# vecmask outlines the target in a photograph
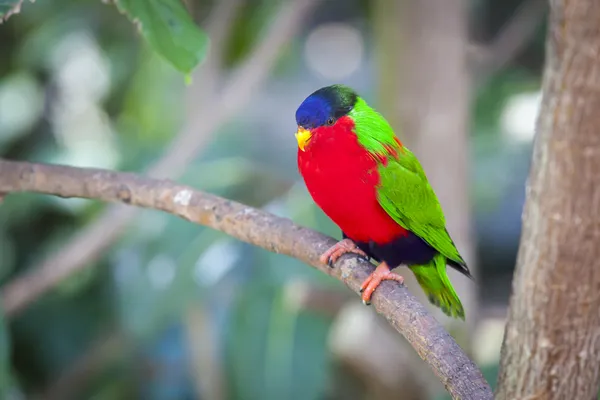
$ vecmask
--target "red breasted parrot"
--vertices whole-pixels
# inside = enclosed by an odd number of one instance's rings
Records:
[[[363,302],[369,305],[372,294],[383,280],[393,280],[403,283],[403,277],[390,270],[401,265],[409,267],[431,302],[442,309],[447,315],[464,319],[464,309],[447,275],[446,266],[450,266],[472,279],[471,274],[448,232],[443,211],[421,165],[413,153],[402,144],[385,118],[373,109],[352,88],[336,84],[319,89],[307,97],[296,111],[298,153],[297,158],[299,171],[313,200],[341,230],[343,239],[320,256],[322,262],[331,265],[344,253],[355,253],[362,257],[380,262],[374,272],[363,282],[361,289]]]

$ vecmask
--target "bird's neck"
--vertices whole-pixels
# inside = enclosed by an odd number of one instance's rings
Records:
[[[320,160],[334,159],[340,162],[351,162],[353,158],[363,154],[368,154],[367,150],[359,143],[357,136],[354,130],[354,123],[352,119],[348,117],[342,117],[332,126],[324,126],[315,129],[308,145],[304,151],[299,150],[298,156],[303,159]]]

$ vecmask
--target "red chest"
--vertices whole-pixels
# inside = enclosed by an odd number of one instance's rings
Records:
[[[320,128],[316,131],[305,151],[298,151],[298,164],[299,170],[314,201],[333,222],[354,241],[385,243],[396,237],[405,235],[406,231],[392,219],[378,203],[376,195],[376,187],[379,182],[378,163],[358,142],[356,136],[341,119],[334,127]]]

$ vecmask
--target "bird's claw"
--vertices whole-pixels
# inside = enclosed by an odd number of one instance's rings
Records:
[[[320,257],[321,262],[328,265],[329,267],[333,267],[338,258],[347,253],[355,253],[361,258],[368,260],[368,255],[363,251],[350,239],[347,238],[340,241],[323,253]]]
[[[364,305],[371,305],[371,297],[374,292],[383,280],[393,280],[399,282],[401,285],[404,281],[404,278],[396,273],[391,272],[389,266],[384,262],[383,262],[365,279],[360,288],[361,297]]]

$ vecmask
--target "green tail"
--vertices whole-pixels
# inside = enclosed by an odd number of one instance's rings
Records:
[[[430,302],[440,308],[447,315],[451,317],[457,317],[463,320],[465,319],[464,310],[462,304],[449,279],[446,270],[446,257],[438,253],[430,263],[422,265],[414,265],[410,267],[421,287],[428,297]]]

